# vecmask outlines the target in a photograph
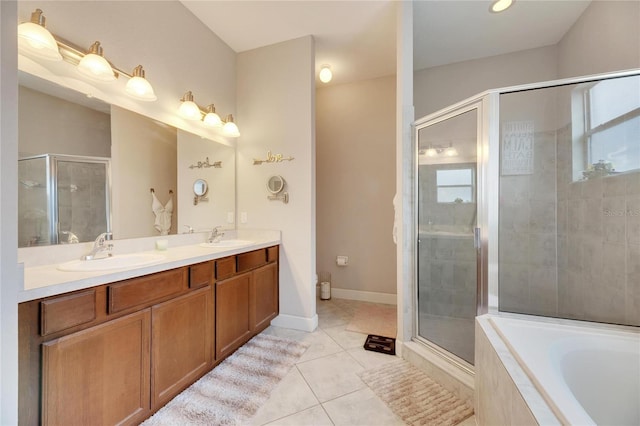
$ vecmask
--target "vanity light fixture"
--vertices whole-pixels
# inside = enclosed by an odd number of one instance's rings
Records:
[[[107,60],[103,57],[103,49],[99,41],[95,41],[90,47],[88,52],[80,61],[77,66],[77,70],[86,77],[95,81],[104,82],[108,82],[115,81],[116,77],[113,69]]]
[[[495,0],[492,4],[490,8],[490,11],[495,13],[499,13],[504,11],[510,7],[511,6],[512,6],[514,0]]]
[[[188,90],[181,99],[181,103],[178,111],[180,115],[184,118],[188,120],[199,120],[202,118],[201,111],[197,104],[194,102],[194,98],[192,92]]]
[[[125,92],[130,96],[138,100],[147,101],[155,101],[157,98],[150,84],[144,77],[144,71],[140,65],[130,74],[110,64],[103,56],[103,50],[98,41],[94,42],[87,53],[50,33],[45,27],[45,18],[41,9],[36,9],[31,16],[31,21],[18,25],[19,51],[39,58],[53,60],[63,60],[75,66],[79,73],[94,81],[103,82],[115,81],[122,74],[130,79],[125,88]]]
[[[214,104],[209,104],[206,109],[206,113],[203,119],[204,124],[210,127],[222,127],[222,120],[216,112]]]
[[[128,95],[136,99],[143,101],[155,101],[157,98],[151,85],[145,77],[145,72],[141,64],[133,69],[132,76],[126,84],[125,90]]]
[[[234,123],[232,114],[229,114],[226,119],[223,128],[223,133],[228,136],[233,137],[239,137],[240,135],[239,130],[236,124]]]
[[[31,21],[18,25],[18,38],[19,48],[29,52],[35,56],[47,60],[60,61],[63,59],[58,49],[57,43],[54,37],[45,27],[46,19],[41,9],[36,9],[31,15]]]
[[[431,144],[425,149],[419,149],[419,155],[423,155],[429,157],[435,157],[441,154],[452,157],[458,155],[457,150],[453,146],[451,142],[446,145]]]
[[[330,65],[323,65],[322,66],[319,73],[319,78],[321,82],[325,83],[329,83],[332,79],[332,73]]]

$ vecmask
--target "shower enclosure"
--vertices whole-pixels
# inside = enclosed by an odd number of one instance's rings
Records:
[[[474,316],[487,312],[501,312],[640,326],[640,72],[636,70],[490,91],[416,121],[414,134],[416,146],[416,309],[414,338],[466,371],[473,371]]]
[[[108,158],[47,154],[20,159],[18,163],[19,186],[18,197],[18,239],[20,247],[93,241],[98,234],[111,231],[110,218],[110,162]]]

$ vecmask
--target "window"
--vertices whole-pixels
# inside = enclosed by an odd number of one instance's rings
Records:
[[[474,170],[471,168],[465,168],[463,169],[441,169],[436,171],[437,199],[437,203],[470,202],[474,202]]]
[[[598,82],[586,90],[584,94],[585,126],[585,138],[587,154],[587,169],[602,167],[620,172],[640,169],[640,76],[629,77],[605,80]]]

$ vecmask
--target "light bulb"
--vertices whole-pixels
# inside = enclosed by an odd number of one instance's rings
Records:
[[[323,65],[319,73],[319,78],[321,82],[326,83],[330,82],[332,79],[332,72],[329,66],[327,65]]]
[[[133,75],[127,83],[125,87],[125,92],[130,96],[138,100],[145,101],[155,101],[157,98],[151,85],[145,77],[145,73],[141,65],[139,65],[133,70]]]
[[[230,115],[228,115],[225,123],[223,127],[223,133],[228,136],[233,137],[239,137],[240,135],[239,130],[237,126],[233,121],[233,117],[230,113]]]
[[[458,153],[456,149],[452,147],[448,147],[445,152],[447,156],[453,157],[458,155]]]
[[[434,157],[438,154],[437,153],[436,149],[432,148],[429,148],[425,151],[425,155],[429,157]]]
[[[90,48],[89,52],[82,58],[77,66],[77,70],[86,77],[93,80],[101,82],[110,82],[116,80],[112,67],[102,55],[104,51],[97,40]]]
[[[18,25],[18,46],[20,50],[26,52],[43,59],[57,61],[63,60],[58,48],[57,42],[54,37],[45,27],[45,18],[42,14],[42,9],[36,9],[31,16],[31,22],[26,22]]]

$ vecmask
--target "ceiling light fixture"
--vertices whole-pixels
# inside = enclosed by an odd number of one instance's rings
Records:
[[[239,137],[240,135],[239,130],[237,126],[234,122],[232,114],[229,114],[226,119],[223,128],[223,133],[228,136],[233,137]]]
[[[329,83],[332,79],[332,73],[331,68],[330,66],[325,64],[326,65],[322,65],[322,66],[319,73],[319,78],[321,82],[325,83]]]
[[[158,100],[151,85],[145,78],[145,72],[142,65],[138,65],[133,71],[132,76],[126,84],[125,90],[128,95],[136,99],[148,102]]]
[[[31,21],[18,25],[18,38],[19,48],[32,54],[40,58],[48,60],[58,61],[62,60],[62,56],[59,51],[57,43],[54,37],[45,27],[46,19],[41,9],[36,9],[31,15]]]
[[[514,0],[495,0],[492,4],[490,8],[490,12],[498,13],[503,11],[507,9],[511,6],[512,6]]]
[[[420,149],[418,154],[430,157],[435,157],[441,154],[452,157],[458,155],[457,150],[453,146],[451,142],[446,145],[431,144],[425,149]]]
[[[145,101],[155,101],[157,98],[150,84],[144,77],[144,71],[141,65],[135,68],[132,75],[110,64],[103,56],[103,50],[98,40],[92,45],[87,53],[67,42],[62,40],[45,29],[45,18],[41,9],[36,9],[31,16],[31,21],[18,25],[19,51],[29,56],[51,60],[63,60],[75,66],[82,75],[94,81],[103,82],[112,81],[123,75],[130,79],[125,88],[125,92],[134,99]]]

